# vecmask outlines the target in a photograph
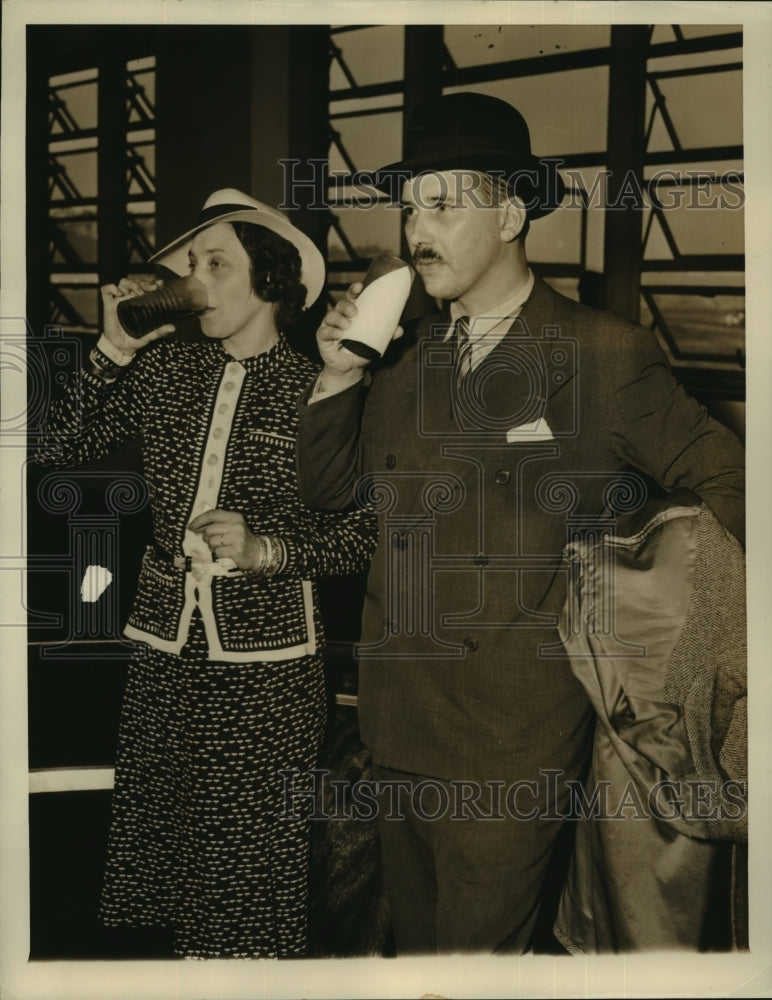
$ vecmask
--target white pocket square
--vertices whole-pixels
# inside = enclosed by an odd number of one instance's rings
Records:
[[[546,420],[542,417],[534,421],[516,426],[507,430],[506,435],[506,443],[531,442],[545,441],[555,439]]]

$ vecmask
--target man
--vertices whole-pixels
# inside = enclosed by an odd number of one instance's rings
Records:
[[[448,305],[422,324],[415,344],[402,343],[365,379],[364,362],[339,344],[356,312],[356,288],[328,315],[317,336],[325,368],[300,403],[299,466],[303,497],[312,505],[339,509],[366,494],[380,506],[380,543],[368,577],[360,655],[359,713],[363,740],[372,750],[382,790],[379,815],[382,852],[398,952],[526,950],[531,939],[551,855],[567,806],[571,784],[585,772],[592,714],[560,644],[556,625],[568,591],[561,553],[573,536],[613,528],[614,514],[636,509],[654,492],[686,486],[701,496],[734,534],[743,534],[743,452],[737,441],[678,386],[653,336],[641,328],[562,298],[530,272],[524,247],[528,226],[558,206],[564,190],[555,169],[531,154],[528,128],[519,111],[489,96],[459,93],[425,103],[411,117],[404,160],[378,173],[382,188],[400,182],[407,243],[428,294]]]

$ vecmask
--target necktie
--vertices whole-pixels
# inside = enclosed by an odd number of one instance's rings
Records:
[[[463,316],[456,321],[455,328],[455,380],[457,389],[471,368],[471,351],[469,317]]]

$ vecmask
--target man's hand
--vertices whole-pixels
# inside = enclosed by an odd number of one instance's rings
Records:
[[[218,509],[213,509],[194,518],[188,526],[191,531],[201,534],[204,540],[216,558],[230,558],[238,568],[247,571],[258,571],[263,568],[265,549],[258,537],[253,534],[240,513]]]
[[[358,381],[369,363],[365,358],[353,353],[341,344],[341,340],[346,338],[346,334],[358,312],[356,302],[363,289],[362,282],[355,282],[349,288],[346,294],[325,317],[317,333],[317,342],[324,369],[316,393],[328,394],[340,391]],[[393,339],[398,339],[403,333],[402,327],[398,327],[395,331]]]
[[[349,288],[344,298],[338,301],[334,309],[327,313],[317,333],[317,341],[320,353],[325,366],[325,373],[331,377],[352,375],[348,382],[355,381],[367,364],[366,359],[351,352],[340,344],[357,313],[356,299],[363,289],[362,282],[355,282]]]
[[[170,324],[163,325],[140,338],[133,338],[125,332],[117,317],[117,307],[119,302],[160,288],[164,284],[161,280],[150,277],[132,279],[123,277],[118,284],[102,285],[101,292],[103,307],[103,333],[107,340],[124,354],[133,354],[150,342],[165,336],[174,331],[175,327]]]

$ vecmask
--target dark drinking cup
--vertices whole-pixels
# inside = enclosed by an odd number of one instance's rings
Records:
[[[166,281],[159,289],[119,302],[117,309],[119,322],[128,335],[134,338],[140,338],[151,331],[163,325],[198,314],[207,308],[208,300],[205,286],[191,274]]]

